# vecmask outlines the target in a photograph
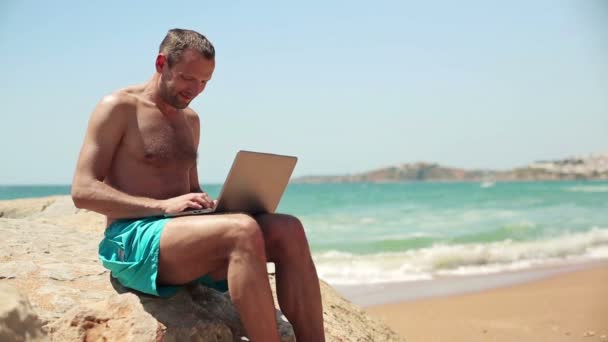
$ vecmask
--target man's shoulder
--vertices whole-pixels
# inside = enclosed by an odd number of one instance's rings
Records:
[[[126,123],[127,118],[137,113],[137,109],[138,101],[137,97],[121,89],[103,96],[97,105],[92,115],[92,116],[100,119],[104,118],[113,120],[117,120],[120,122]]]
[[[139,100],[137,96],[131,91],[127,88],[124,89],[120,89],[112,93],[104,95],[99,103],[110,108],[125,108],[132,107],[136,106]]]
[[[116,124],[121,123],[125,124],[128,122],[128,118],[137,112],[137,107],[138,99],[123,90],[119,90],[106,95],[101,98],[91,116],[92,120],[98,121],[102,122],[108,120]]]
[[[198,117],[198,113],[191,108],[190,107],[186,107],[188,108],[183,109],[183,112],[185,116],[189,118],[194,117]]]
[[[199,124],[200,122],[200,120],[198,114],[194,110],[189,107],[188,107],[183,110],[183,112],[185,117],[192,123]]]

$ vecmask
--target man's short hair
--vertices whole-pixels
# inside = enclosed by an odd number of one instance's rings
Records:
[[[168,31],[159,48],[159,53],[163,53],[167,58],[168,64],[170,67],[179,61],[184,50],[189,48],[196,51],[209,60],[214,59],[215,55],[215,50],[212,44],[204,35],[192,30],[174,28]]]

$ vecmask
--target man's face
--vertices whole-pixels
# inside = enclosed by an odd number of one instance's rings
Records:
[[[165,102],[174,107],[179,109],[183,109],[189,106],[190,102],[203,91],[207,83],[211,79],[215,65],[215,61],[206,59],[198,53],[190,49],[185,49],[179,61],[170,67],[165,60],[161,68],[160,96]]]

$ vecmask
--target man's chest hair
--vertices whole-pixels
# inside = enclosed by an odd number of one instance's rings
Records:
[[[137,127],[132,127],[131,132],[134,139],[132,146],[136,150],[134,151],[145,163],[158,164],[163,167],[168,163],[195,163],[197,156],[191,129],[186,124],[176,125],[171,125],[165,121],[157,120],[148,120],[144,123],[140,123]]]

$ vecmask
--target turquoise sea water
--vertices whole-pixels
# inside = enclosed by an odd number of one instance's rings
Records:
[[[290,184],[277,211],[297,215],[305,225],[320,277],[334,284],[355,284],[422,279],[428,279],[437,276],[497,272],[553,263],[564,263],[588,260],[608,259],[608,182],[573,181],[569,182],[522,182],[487,184],[473,183],[329,184]],[[29,187],[0,187],[0,199],[43,196],[69,193],[69,186]],[[209,185],[204,188],[213,196],[218,196],[220,185]]]
[[[14,186],[0,185],[0,200],[7,200],[11,199],[24,198],[41,197],[55,195],[66,195],[70,193],[70,185],[18,185]]]

